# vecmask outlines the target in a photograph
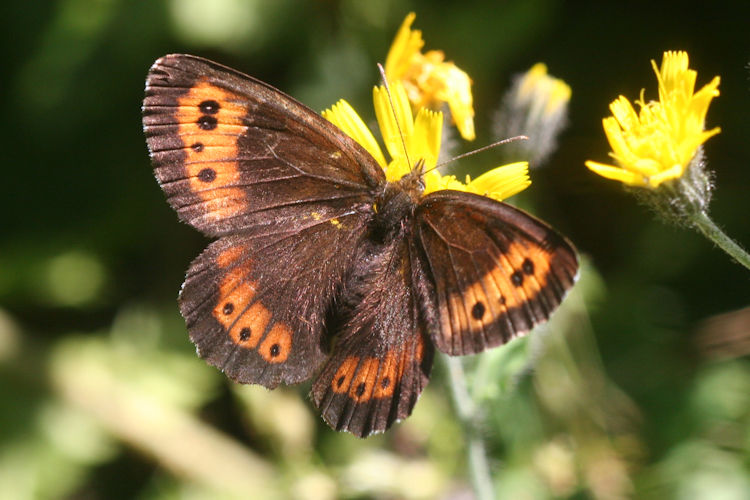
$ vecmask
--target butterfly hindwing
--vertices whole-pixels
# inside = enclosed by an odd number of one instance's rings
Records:
[[[574,249],[568,241],[544,223],[509,205],[473,194],[446,190],[427,195],[417,208],[415,225],[429,277],[430,289],[427,300],[437,311],[437,324],[431,330],[433,340],[440,351],[453,355],[472,354],[506,342],[545,321],[559,304],[576,279],[578,264]]]
[[[157,60],[149,71],[143,108],[143,124],[157,179],[180,218],[209,235],[223,235],[241,231],[264,231],[266,226],[293,223],[304,217],[334,218],[371,202],[369,193],[383,181],[383,173],[373,158],[359,145],[318,114],[285,94],[253,78],[215,63],[194,56],[170,55]]]
[[[308,219],[306,227],[282,228],[259,235],[242,234],[223,237],[211,244],[191,265],[180,295],[180,306],[192,340],[196,345],[200,356],[238,382],[260,384],[273,388],[281,382],[289,384],[306,380],[319,368],[327,353],[324,323],[334,297],[338,294],[364,232],[365,219],[355,215],[341,217],[335,225],[329,220]]]
[[[332,355],[315,381],[312,388],[313,400],[327,423],[337,430],[345,430],[361,437],[387,429],[393,423],[409,415],[428,380],[434,350],[421,317],[413,284],[421,278],[412,266],[413,246],[407,239],[400,238],[378,253],[363,250],[371,258],[359,260],[345,292],[341,309],[345,311]]]

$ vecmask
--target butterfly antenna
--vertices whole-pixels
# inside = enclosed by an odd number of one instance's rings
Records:
[[[508,138],[507,138],[473,150],[459,155],[447,160],[441,162],[428,170],[423,173],[425,173],[441,167],[447,164],[476,154],[496,147],[505,144],[519,140],[528,140],[529,138],[524,135],[520,135]]]
[[[384,85],[394,119],[402,144],[406,161],[410,168],[412,164],[409,157],[404,135],[399,123],[398,118],[395,111],[395,107],[389,85],[383,66],[379,63],[376,64],[378,68]]]

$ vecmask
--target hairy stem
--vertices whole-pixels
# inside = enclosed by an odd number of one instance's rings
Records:
[[[733,240],[726,235],[709,217],[704,211],[693,213],[690,220],[697,229],[739,263],[750,270],[750,255]]]
[[[461,358],[442,355],[447,367],[453,401],[466,441],[468,465],[471,478],[477,500],[489,500],[494,499],[493,485],[484,441],[480,433],[479,417],[476,405],[469,393]]]

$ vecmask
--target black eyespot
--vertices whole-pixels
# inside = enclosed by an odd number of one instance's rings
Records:
[[[520,287],[523,283],[524,277],[522,272],[520,271],[515,271],[511,276],[511,280],[513,284],[517,287]]]
[[[199,106],[200,111],[205,114],[215,114],[219,111],[220,107],[219,103],[214,100],[205,100],[200,103]]]
[[[358,385],[355,392],[358,397],[363,395],[365,391],[366,385],[364,382]]]
[[[528,258],[526,258],[523,263],[522,265],[522,269],[524,273],[528,275],[532,275],[534,272],[534,265],[532,261]]]
[[[341,386],[345,380],[345,376],[341,376],[337,381],[336,383],[337,387],[341,387]]]
[[[239,337],[241,341],[247,341],[251,336],[251,329],[248,327],[243,327],[240,332]]]
[[[222,312],[226,315],[230,315],[234,310],[234,306],[231,302],[227,302],[224,306]]]
[[[200,129],[208,131],[208,130],[212,130],[216,128],[218,123],[217,119],[213,116],[203,115],[198,119],[197,123]]]
[[[472,308],[471,313],[473,318],[477,320],[481,320],[485,313],[486,309],[483,303],[479,301],[477,302],[476,302]]]
[[[200,142],[196,142],[191,145],[191,149],[195,152],[199,153],[203,151],[204,147],[204,144]]]
[[[277,342],[270,347],[270,355],[273,357],[275,357],[279,355],[281,350],[279,345]]]
[[[199,180],[205,183],[209,183],[215,180],[217,175],[215,170],[211,168],[203,168],[198,174]]]
[[[381,386],[384,390],[385,389],[390,385],[390,378],[388,377],[384,377],[381,382]]]

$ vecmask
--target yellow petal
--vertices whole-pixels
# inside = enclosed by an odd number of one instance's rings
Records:
[[[416,162],[423,159],[427,170],[436,165],[440,151],[443,117],[442,113],[423,108],[418,112],[413,129],[413,134],[410,139],[408,148],[411,155],[416,156],[410,160]]]
[[[612,156],[622,159],[622,161],[633,161],[635,158],[627,142],[620,124],[614,117],[608,117],[603,120],[603,129],[612,149]]]
[[[451,63],[447,63],[443,73],[445,89],[441,96],[448,104],[454,121],[462,137],[466,140],[475,140],[473,100],[471,92],[471,80],[467,74]]]
[[[620,96],[610,104],[610,109],[614,117],[623,129],[631,129],[638,125],[638,115],[629,101],[624,96]]]
[[[556,114],[570,101],[572,93],[571,87],[562,80],[558,79],[554,79],[552,88],[549,93],[549,98],[545,110],[545,114],[549,115]]]
[[[540,62],[535,64],[524,74],[522,82],[519,88],[518,95],[518,100],[528,100],[532,98],[534,91],[547,75],[548,70],[546,64]]]
[[[590,161],[586,161],[585,164],[589,169],[603,177],[614,180],[617,180],[629,185],[646,185],[643,177],[627,170],[615,166],[602,164],[597,162]]]
[[[373,134],[360,117],[347,101],[341,99],[332,107],[322,112],[323,117],[335,125],[366,149],[383,168],[386,164],[385,158]]]
[[[527,188],[531,183],[528,173],[528,162],[518,162],[501,166],[484,173],[475,179],[467,183],[467,189],[471,192],[492,198],[501,201],[510,197]]]
[[[413,55],[419,53],[424,44],[419,30],[411,30],[410,28],[416,17],[415,13],[411,12],[406,17],[396,35],[387,56],[384,68],[387,80],[391,82],[401,79],[407,72],[411,63],[411,59]]]
[[[391,94],[390,98],[384,86],[375,87],[373,91],[373,97],[376,115],[377,119],[386,148],[392,158],[404,158],[405,153],[404,147],[412,133],[414,124],[411,109],[403,85],[399,82],[395,82],[390,86]]]
[[[423,196],[436,191],[448,189],[460,191],[466,191],[466,185],[457,180],[454,175],[442,175],[436,170],[431,170],[424,175],[425,188]]]

